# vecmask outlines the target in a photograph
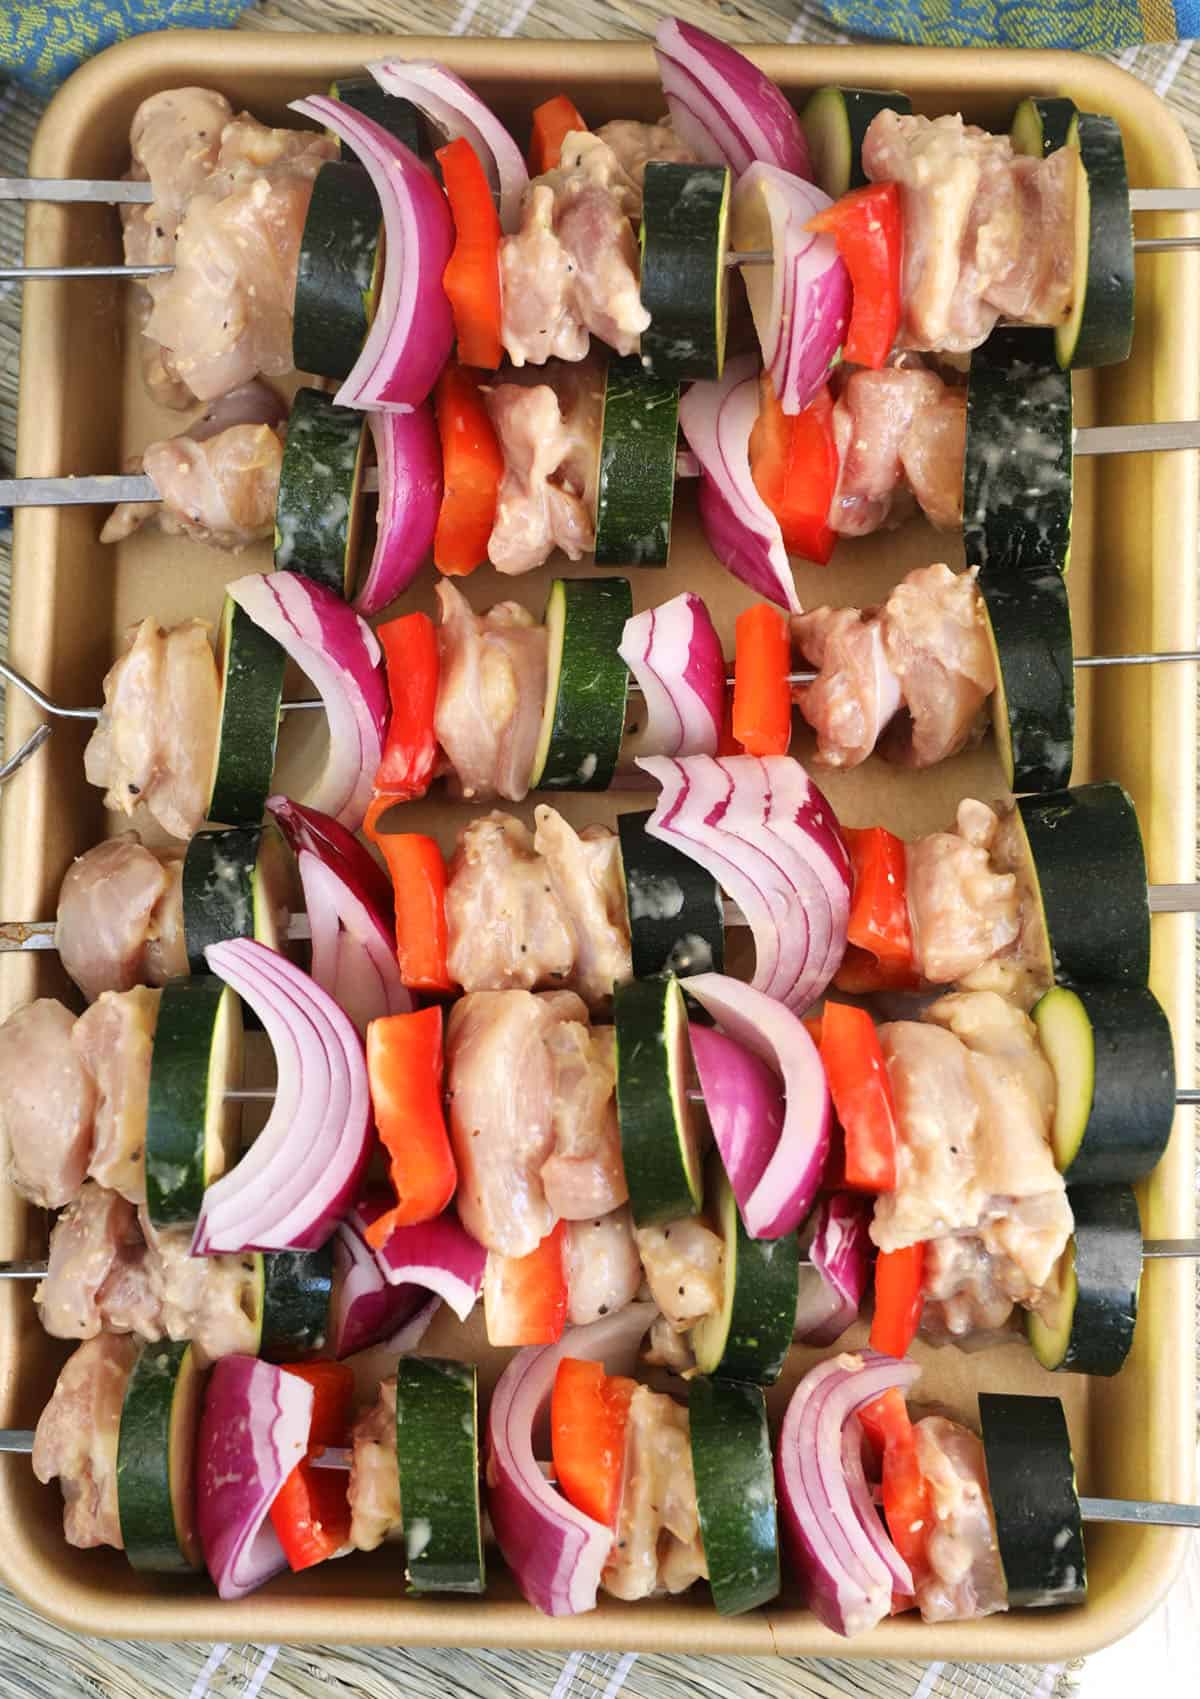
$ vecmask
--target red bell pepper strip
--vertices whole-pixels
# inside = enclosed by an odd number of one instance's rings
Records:
[[[484,1281],[485,1326],[491,1346],[521,1346],[554,1343],[561,1337],[566,1320],[568,1297],[564,1259],[565,1224],[561,1220],[533,1251],[522,1257],[509,1257],[492,1251],[488,1256]]]
[[[488,543],[494,523],[499,489],[505,467],[504,458],[476,378],[465,368],[449,361],[440,375],[435,393],[435,407],[443,458],[444,491],[434,538],[434,561],[438,569],[448,575],[467,575],[487,558]]]
[[[475,150],[462,135],[436,153],[456,232],[455,246],[443,274],[443,286],[452,308],[457,342],[457,358],[462,365],[496,370],[502,358],[499,252],[501,228],[489,181]]]
[[[368,1023],[366,1053],[370,1091],[376,1127],[389,1159],[389,1176],[397,1198],[396,1206],[372,1222],[365,1232],[369,1244],[379,1249],[395,1227],[429,1221],[442,1213],[453,1197],[457,1182],[457,1171],[443,1112],[443,1011],[437,1007],[382,1017]]]
[[[732,733],[746,753],[755,756],[786,755],[791,741],[791,693],[788,678],[791,656],[789,627],[786,614],[764,602],[741,611],[736,622]]]
[[[833,983],[850,994],[882,989],[913,989],[920,983],[913,961],[913,938],[907,898],[906,854],[903,841],[881,827],[842,830],[852,864],[853,892],[848,927],[848,949]]]
[[[819,564],[827,563],[837,540],[827,520],[837,484],[839,464],[833,429],[833,404],[827,389],[822,389],[803,411],[794,415],[784,414],[767,373],[760,378],[760,410],[749,441],[750,470],[758,493],[779,522],[787,551]]]
[[[913,1573],[917,1585],[928,1570],[927,1550],[928,1539],[935,1522],[929,1483],[920,1469],[913,1427],[900,1388],[892,1388],[858,1412],[858,1419],[882,1458],[882,1506],[892,1542]]]
[[[600,1362],[562,1358],[556,1372],[551,1405],[552,1456],[557,1483],[570,1503],[599,1522],[615,1529],[620,1504],[624,1470],[626,1430],[631,1399],[637,1384],[633,1379],[606,1375]]]
[[[900,186],[893,182],[866,185],[850,192],[808,221],[808,229],[832,235],[849,273],[853,292],[852,312],[842,355],[847,362],[877,369],[884,364],[895,342],[901,315],[901,276],[903,233]]]
[[[875,1306],[870,1335],[872,1349],[899,1359],[905,1356],[918,1328],[923,1307],[922,1289],[925,1255],[925,1244],[919,1243],[890,1251],[881,1251],[876,1259],[874,1279]]]
[[[372,835],[385,857],[395,890],[397,958],[403,983],[413,990],[447,994],[455,989],[447,968],[448,936],[445,916],[446,868],[439,845],[431,838],[417,833]]]
[[[537,176],[558,167],[561,161],[561,146],[568,134],[587,131],[588,126],[568,97],[560,94],[539,105],[533,112],[532,132],[528,162],[531,175]]]
[[[428,614],[414,613],[388,621],[375,629],[384,651],[392,712],[386,742],[374,782],[375,792],[394,800],[412,800],[425,794],[434,773],[437,750],[434,722],[440,668],[436,629]]]
[[[355,1379],[349,1364],[321,1361],[287,1366],[284,1371],[304,1379],[313,1387],[314,1399],[310,1423],[308,1456],[293,1468],[270,1507],[270,1517],[292,1571],[300,1571],[327,1559],[349,1543],[352,1512],[348,1501],[349,1471],[314,1467],[310,1459],[326,1447],[348,1444]]]
[[[844,1180],[850,1189],[876,1193],[895,1190],[897,1130],[890,1083],[874,1022],[864,1009],[829,1000],[824,1007],[819,1050],[836,1113],[844,1133]]]

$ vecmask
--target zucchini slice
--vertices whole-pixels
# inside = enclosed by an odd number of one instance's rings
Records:
[[[1056,363],[1052,331],[1001,329],[972,354],[968,383],[963,472],[963,526],[966,563],[997,572],[1021,569],[1067,571],[1070,553],[1073,481],[1073,418],[1071,378]]]
[[[667,566],[669,554],[675,484],[679,395],[679,383],[650,375],[636,356],[624,360],[612,355],[608,362],[598,469],[594,558],[597,566]]]
[[[119,1424],[116,1476],[118,1515],[126,1556],[134,1569],[146,1573],[186,1573],[204,1568],[195,1523],[194,1457],[203,1373],[189,1341],[145,1344],[127,1383]]]
[[[146,1205],[151,1224],[157,1229],[196,1222],[206,1187],[221,1176],[236,1153],[240,1128],[239,1104],[226,1100],[226,1091],[241,1077],[243,1028],[240,999],[215,976],[205,974],[169,982],[162,991],[150,1070],[145,1151]]]
[[[336,379],[346,377],[360,354],[376,308],[383,256],[382,215],[378,196],[365,170],[347,161],[327,161],[316,175],[299,249],[293,307],[293,359],[297,370]]]
[[[1021,797],[1016,805],[1028,855],[1029,884],[1039,900],[1054,966],[1054,979],[1070,983],[1145,985],[1149,973],[1150,931],[1147,876],[1140,830],[1131,799],[1118,783],[1100,782],[1044,795]]]
[[[274,770],[286,656],[281,644],[259,627],[232,599],[226,596],[221,625],[217,659],[222,681],[218,739],[208,811],[209,820],[227,825],[258,824],[262,820]]]
[[[531,788],[589,790],[607,790],[615,772],[624,733],[629,671],[617,651],[627,620],[632,616],[632,594],[628,579],[615,578],[599,580],[553,580],[544,619],[548,632],[548,669],[545,708],[530,783]]]
[[[368,415],[360,410],[335,406],[329,396],[316,388],[297,389],[292,405],[279,479],[274,536],[274,566],[301,575],[348,599],[356,576],[363,507],[362,487]]]
[[[1120,1371],[1131,1348],[1137,1315],[1143,1261],[1141,1227],[1136,1197],[1127,1185],[1075,1187],[1068,1193],[1076,1227],[1059,1265],[1056,1297],[1051,1308],[1026,1314],[1026,1331],[1034,1354],[1045,1369],[1108,1376]]]
[[[781,1586],[777,1505],[764,1395],[758,1386],[696,1378],[691,1382],[689,1394],[689,1431],[701,1534],[714,1604],[721,1615],[739,1614],[776,1598]]]
[[[323,1350],[328,1334],[334,1259],[332,1240],[318,1250],[257,1253],[257,1308],[260,1321],[259,1357],[278,1363],[293,1362]]]
[[[987,618],[997,680],[992,706],[993,735],[1008,789],[1014,792],[1044,792],[1069,785],[1074,755],[1075,701],[1072,629],[1065,582],[1059,570],[1052,567],[1015,572],[981,572],[978,583]]]
[[[379,124],[415,153],[420,153],[424,136],[421,114],[415,106],[406,99],[389,94],[370,76],[349,76],[334,80],[329,87],[329,95]],[[344,158],[353,161],[356,155],[335,137]]]
[[[398,1362],[396,1384],[397,1452],[409,1588],[414,1593],[434,1591],[480,1594],[485,1590],[479,1483],[477,1370],[474,1364],[433,1358],[408,1357]]]
[[[876,90],[826,85],[813,92],[799,116],[809,148],[812,180],[834,200],[867,182],[861,163],[862,144],[869,125],[880,112],[890,110],[902,114],[911,113],[911,102],[908,96],[896,90]]]
[[[776,1240],[755,1240],[745,1230],[727,1177],[715,1152],[708,1158],[706,1212],[724,1241],[722,1305],[719,1311],[703,1319],[689,1334],[699,1371],[723,1379],[771,1386],[778,1380],[792,1341],[799,1291],[799,1238],[794,1232]]]
[[[1010,130],[1010,138],[1014,152],[1030,157],[1042,158],[1068,144],[1072,125],[1077,115],[1077,109],[1072,101],[1065,97],[1030,97],[1025,98],[1017,107]]]
[[[1033,1011],[1041,1046],[1055,1073],[1057,1097],[1051,1137],[1057,1166],[1072,1185],[1135,1181],[1155,1168],[1169,1139],[1175,1112],[1175,1076],[1172,1038],[1167,1017],[1151,991],[1142,985],[1054,986],[1040,998]]]
[[[645,169],[641,231],[641,301],[652,322],[641,338],[641,362],[645,370],[661,380],[718,380],[723,372],[728,314],[727,251],[731,174],[726,166],[651,161]]]
[[[1063,1407],[1059,1398],[979,1393],[979,1405],[988,1484],[1010,1608],[1054,1606],[1083,1602],[1086,1597],[1086,1571],[1082,1524],[1070,1440]]]
[[[205,949],[214,943],[237,938],[254,938],[279,952],[286,948],[288,918],[292,901],[293,862],[283,836],[273,824],[208,830],[196,834],[188,845],[181,873],[185,940],[190,970],[194,973],[206,973]]]
[[[724,971],[724,910],[721,886],[700,865],[671,846],[650,836],[645,829],[651,812],[622,813],[617,820],[631,938],[633,975],[637,979]]]
[[[616,1055],[616,1095],[624,1166],[635,1224],[646,1227],[697,1213],[703,1199],[702,1138],[704,1129],[687,1096],[692,1072],[686,1008],[678,980],[672,977],[623,983],[614,988],[614,1020]]]
[[[1068,131],[1068,144],[1078,148],[1074,228],[1074,292],[1069,318],[1055,329],[1056,354],[1062,368],[1089,368],[1120,363],[1129,358],[1134,330],[1134,259],[1132,222],[1124,150],[1119,127],[1112,117],[1077,112]]]

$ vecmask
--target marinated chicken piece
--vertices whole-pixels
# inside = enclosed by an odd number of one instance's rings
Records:
[[[962,526],[963,481],[966,426],[966,389],[945,387],[936,402],[917,411],[900,447],[900,464],[907,484],[928,521],[937,529],[956,529]]]
[[[32,1457],[33,1473],[42,1484],[58,1477],[64,1500],[64,1532],[68,1544],[83,1548],[107,1545],[123,1549],[117,1502],[116,1473],[119,1425],[126,1385],[140,1346],[131,1336],[102,1332],[78,1346],[60,1372],[53,1394],[42,1412],[36,1428]]]
[[[612,1595],[629,1601],[644,1598],[657,1592],[680,1593],[708,1574],[701,1537],[690,1445],[688,1412],[670,1398],[639,1385],[632,1395],[626,1431],[625,1471],[616,1538],[600,1583]]]
[[[170,836],[188,840],[205,819],[218,734],[220,690],[217,669],[204,623],[195,619],[165,631],[150,617],[129,633],[126,647],[104,679],[104,708],[84,753],[85,771],[89,782],[106,789],[105,806],[128,815],[142,803]]]
[[[997,815],[982,802],[965,799],[958,806],[955,831],[930,834],[906,846],[907,896],[913,940],[913,964],[924,979],[936,984],[956,982],[1016,943],[1021,928],[1021,898],[1015,874],[995,872],[990,856],[998,825]]]
[[[355,1424],[352,1435],[352,1455],[348,1491],[352,1517],[349,1544],[357,1550],[370,1551],[402,1531],[401,1505],[396,1443],[396,1384],[394,1377],[381,1382],[377,1401]]]
[[[938,406],[945,388],[939,376],[922,368],[890,368],[855,371],[847,380],[834,405],[833,427],[838,456],[838,478],[828,517],[830,528],[844,536],[862,536],[876,532],[888,522],[895,497],[902,487],[904,471],[901,454],[917,418],[926,410]]]
[[[259,1282],[256,1260],[252,1253],[193,1257],[190,1252],[192,1234],[189,1229],[154,1230],[143,1206],[139,1221],[146,1244],[149,1281],[159,1311],[161,1330],[172,1340],[190,1339],[202,1364],[236,1353],[257,1355],[260,1335]]]
[[[499,256],[502,300],[502,340],[513,366],[540,365],[552,358],[575,362],[583,359],[591,346],[588,329],[576,312],[573,285],[575,263],[559,240],[554,227],[555,199],[552,187],[534,180],[524,197],[520,232],[501,239]]]
[[[1010,803],[996,810],[994,831],[989,845],[990,863],[998,876],[1011,875],[1015,881],[1018,932],[1014,942],[970,972],[959,976],[960,990],[993,990],[1027,1011],[1053,983],[1053,963],[1042,907],[1036,888],[1036,877],[1018,810]]]
[[[144,1158],[151,1059],[161,991],[137,986],[125,992],[105,992],[74,1025],[70,1041],[80,1062],[94,1080],[97,1093],[89,1170],[90,1177],[136,1204],[145,1198]]]
[[[88,1180],[55,1221],[50,1235],[47,1272],[33,1295],[43,1329],[56,1338],[91,1339],[104,1326],[115,1332],[133,1331],[127,1320],[130,1283],[141,1277],[144,1263],[144,1246],[134,1207],[123,1197]],[[110,1295],[116,1300],[112,1314],[107,1300]]]
[[[900,684],[887,662],[880,619],[873,610],[823,607],[791,618],[792,637],[804,660],[818,668],[818,676],[811,684],[797,688],[793,695],[804,717],[817,733],[817,759],[830,767],[856,767],[871,754],[883,730],[901,706]]]
[[[177,858],[160,858],[144,847],[134,832],[101,842],[73,862],[60,889],[54,942],[63,966],[90,1002],[106,990],[123,991],[142,981],[157,984],[188,971],[182,932],[180,876],[183,863]]]
[[[613,1027],[592,1029],[580,1022],[565,1021],[552,1028],[546,1040],[553,1066],[553,1150],[541,1169],[541,1179],[547,1202],[555,1217],[572,1222],[584,1222],[590,1217],[607,1216],[628,1200],[615,1099],[615,1037]]]
[[[976,1333],[992,1333],[1006,1327],[1014,1307],[1013,1299],[998,1285],[995,1264],[976,1233],[963,1233],[927,1241],[923,1267],[922,1290],[925,1301],[921,1319],[921,1332],[937,1339],[959,1340]]]
[[[4,1133],[6,1177],[21,1196],[41,1207],[56,1208],[66,1204],[78,1191],[87,1173],[97,1101],[96,1082],[72,1043],[74,1015],[55,999],[40,999],[15,1011],[0,1027],[0,1125]]]
[[[619,838],[612,829],[594,824],[577,833],[561,815],[544,803],[535,807],[535,849],[544,861],[552,884],[573,926],[575,946],[570,984],[591,1007],[604,1007],[612,995],[614,985],[632,979],[631,945]]]
[[[880,1249],[894,1249],[977,1225],[985,1198],[975,1176],[974,1148],[980,1117],[968,1050],[953,1033],[928,1023],[904,1021],[880,1025],[878,1032],[895,1104],[898,1132],[896,1189],[877,1198],[870,1233]]]
[[[650,125],[634,120],[613,120],[599,127],[594,133],[615,156],[625,177],[639,193],[637,205],[630,213],[636,219],[641,214],[640,193],[643,187],[646,164],[652,161],[683,163],[697,163],[697,155],[677,135],[668,117]]]
[[[548,1043],[553,1027],[563,1022],[587,1022],[585,1006],[570,992],[531,993],[523,990],[470,992],[451,1008],[445,1033],[450,1129],[459,1172],[458,1209],[463,1225],[485,1248],[513,1258],[529,1254],[553,1227],[556,1218],[546,1198],[540,1172],[554,1148],[554,1068]]]
[[[643,1353],[643,1359],[648,1365],[662,1366],[685,1378],[695,1372],[697,1366],[688,1335],[676,1331],[666,1317],[659,1314],[652,1323],[646,1346]]]
[[[498,571],[517,576],[544,563],[557,547],[575,561],[595,545],[594,516],[605,377],[602,363],[589,359],[574,367],[557,365],[545,371],[545,381],[532,386],[519,381],[503,383],[487,391],[488,410],[504,456],[505,468],[498,495],[496,516],[489,542],[489,558]]]
[[[881,745],[888,759],[912,767],[927,767],[957,753],[982,732],[984,705],[996,686],[996,675],[986,616],[973,573],[955,574],[943,563],[913,570],[890,594],[882,613],[886,659],[899,681],[906,714],[894,721]]]
[[[283,446],[279,425],[287,415],[278,396],[266,385],[256,380],[215,401],[195,423],[171,438],[154,442],[127,464],[126,471],[151,475],[162,501],[121,503],[112,511],[101,532],[101,543],[119,542],[152,521],[166,534],[185,534],[207,544],[236,552],[273,533]]]
[[[916,1600],[924,1622],[970,1620],[1008,1609],[1008,1599],[988,1491],[985,1458],[981,1440],[966,1428],[943,1417],[930,1416],[914,1424],[916,1454],[921,1474],[929,1486],[934,1522],[926,1543],[926,1570],[916,1578]]]
[[[456,587],[444,579],[436,586],[441,615],[438,639],[440,666],[434,730],[451,768],[458,793],[470,800],[522,799],[528,791],[543,711],[547,676],[547,633],[520,604],[503,602],[479,616]]]
[[[567,1322],[571,1325],[585,1325],[617,1311],[634,1301],[641,1284],[642,1272],[629,1208],[625,1205],[605,1215],[584,1221],[574,1220],[567,1223],[563,1244],[564,1267],[568,1294]]]
[[[722,1307],[724,1248],[722,1240],[696,1217],[685,1217],[668,1224],[637,1229],[635,1235],[645,1277],[652,1296],[670,1327],[683,1333]]]

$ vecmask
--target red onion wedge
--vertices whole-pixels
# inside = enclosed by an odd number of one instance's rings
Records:
[[[488,1252],[466,1231],[452,1208],[431,1221],[396,1227],[375,1254],[386,1281],[400,1285],[412,1284],[437,1294],[464,1322],[481,1295]],[[363,1231],[382,1215],[392,1212],[396,1201],[385,1192],[372,1190],[360,1198],[349,1218],[352,1224]]]
[[[362,1042],[347,1016],[313,980],[285,958],[254,940],[236,939],[209,946],[205,953],[209,969],[233,988],[258,1014],[276,1056],[277,1090],[266,1125],[235,1167],[205,1191],[191,1249],[194,1255],[251,1250],[319,1249],[356,1194],[370,1152],[371,1128],[369,1091]]]
[[[311,977],[347,1013],[362,1037],[370,1020],[393,1013],[408,1013],[416,1006],[412,994],[402,981],[396,957],[393,896],[382,870],[358,840],[329,817],[279,796],[269,799],[268,805],[296,855],[312,939]]]
[[[693,1022],[689,1026],[691,1048],[704,1105],[722,1163],[739,1206],[752,1195],[778,1143],[787,1111],[780,1074],[759,1056],[716,1029]]]
[[[626,622],[618,650],[641,690],[646,720],[642,729],[627,741],[631,755],[669,755],[716,754],[726,697],[726,668],[721,643],[703,599],[691,592],[683,592],[665,603],[636,615]]]
[[[822,1347],[833,1344],[857,1318],[870,1280],[874,1250],[868,1235],[873,1206],[869,1197],[841,1191],[824,1198],[817,1206],[810,1223],[809,1264],[802,1265],[794,1337],[801,1343]]]
[[[698,498],[700,518],[711,549],[726,568],[762,596],[794,613],[801,609],[779,523],[756,489],[750,468],[749,443],[759,410],[759,361],[751,354],[728,360],[721,380],[692,383],[680,401],[679,423],[702,469]]]
[[[851,278],[832,238],[809,231],[808,221],[832,202],[819,188],[775,165],[755,163],[736,184],[731,209],[732,248],[772,253],[771,266],[752,265],[741,268],[766,368],[784,414],[799,414],[822,388],[844,342],[851,311]]]
[[[765,1063],[781,1082],[785,1109],[773,1142],[768,1143],[770,1128],[751,1129],[743,1119],[739,1126],[748,1141],[754,1135],[753,1155],[735,1161],[730,1180],[747,1233],[758,1239],[780,1238],[796,1230],[810,1212],[822,1177],[832,1129],[832,1107],[827,1082],[817,1049],[799,1017],[773,999],[728,976],[711,973],[688,977],[685,990],[713,1017],[724,1036]],[[722,1122],[727,1140],[734,1117],[733,1079],[729,1094],[718,1082],[712,1106],[701,1076],[709,1117],[724,1161],[718,1124]]]
[[[273,636],[308,677],[324,701],[328,725],[328,749],[322,774],[303,801],[353,831],[362,825],[386,736],[389,705],[380,647],[372,631],[345,602],[325,588],[290,572],[248,575],[227,586],[227,592],[256,624]]]
[[[375,446],[379,487],[375,546],[369,568],[352,605],[363,615],[377,614],[406,590],[430,557],[443,491],[443,476],[440,444],[431,406],[426,401],[409,412],[370,412],[367,420]]]
[[[861,1357],[845,1355],[818,1364],[802,1378],[788,1406],[776,1447],[776,1478],[785,1537],[795,1571],[804,1583],[810,1609],[832,1631],[848,1636],[868,1630],[888,1614],[894,1592],[912,1595],[912,1574],[887,1537],[879,1516],[858,1483],[861,1466],[848,1479],[843,1454],[843,1432],[858,1410],[894,1386],[906,1391],[920,1373],[917,1365],[865,1352]]]
[[[518,146],[505,128],[470,86],[446,67],[433,61],[384,60],[367,63],[367,69],[387,92],[411,101],[448,143],[464,135],[483,164],[497,198],[501,227],[509,233],[518,228],[522,198],[528,182],[528,173]]]
[[[216,1361],[210,1373],[197,1439],[197,1528],[206,1564],[222,1600],[239,1599],[289,1567],[269,1517],[270,1507],[291,1471],[306,1455],[314,1395],[312,1385],[279,1367],[248,1356],[232,1355]]]
[[[416,1348],[440,1305],[440,1299],[421,1287],[390,1285],[353,1215],[338,1224],[334,1237],[334,1285],[331,1306],[330,1349],[337,1360],[387,1341],[398,1353]]]
[[[601,1575],[613,1544],[613,1530],[577,1510],[544,1478],[534,1451],[534,1435],[547,1411],[559,1362],[565,1357],[602,1362],[609,1373],[627,1373],[633,1367],[638,1346],[657,1312],[652,1304],[634,1304],[587,1326],[568,1329],[555,1345],[522,1349],[507,1365],[492,1395],[486,1437],[486,1481],[490,1516],[499,1547],[526,1600],[550,1616],[570,1615],[594,1609]]]
[[[656,53],[662,85],[676,132],[707,163],[727,163],[737,177],[756,160],[767,161],[806,178],[811,175],[809,151],[799,118],[776,84],[742,54],[699,28],[672,17],[661,22],[656,33]]]
[[[369,118],[330,96],[316,95],[290,103],[291,109],[327,127],[351,149],[373,182],[382,206],[387,256],[378,307],[358,358],[334,397],[336,404],[363,409],[409,411],[426,401],[450,352],[454,338],[453,317],[441,279],[454,246],[454,226],[446,198],[427,167],[402,143]]]

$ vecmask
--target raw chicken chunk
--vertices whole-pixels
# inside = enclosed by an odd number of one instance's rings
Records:
[[[510,602],[500,603],[481,616],[475,613],[460,591],[444,579],[437,587],[441,616],[438,638],[440,667],[435,715],[436,737],[450,764],[460,794],[470,800],[487,800],[496,796],[519,801],[528,791],[544,704],[547,670],[547,633],[522,606]]]
[[[890,594],[882,614],[886,660],[899,681],[907,715],[893,722],[883,742],[883,752],[891,760],[913,767],[928,767],[958,752],[982,731],[982,711],[997,682],[986,617],[973,573],[957,574],[941,562],[913,570]]]
[[[615,1542],[602,1576],[603,1589],[621,1599],[636,1600],[661,1591],[680,1593],[708,1574],[700,1531],[689,1435],[688,1413],[671,1398],[639,1385],[632,1395],[627,1426],[624,1481]]]
[[[848,378],[834,405],[833,426],[838,455],[838,478],[828,517],[830,527],[843,536],[862,536],[875,532],[888,522],[894,500],[903,483],[902,450],[918,416],[926,409],[937,406],[945,388],[936,374],[920,368],[890,368],[856,371]]]
[[[350,1543],[355,1549],[370,1551],[402,1531],[399,1477],[396,1447],[396,1383],[393,1377],[381,1382],[376,1403],[355,1424],[352,1436],[352,1455],[348,1493],[352,1515]]]
[[[912,929],[914,965],[922,977],[938,985],[959,980],[1014,944],[1020,933],[1021,898],[1015,874],[995,872],[990,855],[998,825],[997,815],[983,803],[965,798],[958,806],[955,831],[929,834],[909,845],[906,852],[908,906]]]
[[[145,1143],[151,1059],[161,991],[137,986],[126,992],[105,992],[75,1024],[70,1039],[79,1060],[95,1082],[96,1096],[89,1174],[97,1182],[116,1191],[135,1204],[145,1199]]]
[[[977,1619],[1008,1608],[1007,1592],[987,1486],[986,1464],[981,1439],[961,1425],[942,1417],[929,1416],[914,1424],[917,1461],[922,1475],[929,1486],[934,1523],[926,1541],[926,1571],[916,1577],[916,1602],[926,1623]]]
[[[538,385],[509,380],[487,391],[488,411],[504,455],[505,469],[498,495],[496,516],[489,542],[489,558],[498,571],[515,576],[541,566],[558,547],[574,562],[594,546],[596,484],[605,381],[603,365],[590,359],[576,367],[556,366],[547,370]]]
[[[643,188],[646,165],[652,161],[683,163],[697,163],[697,154],[676,134],[669,117],[649,125],[635,120],[613,120],[599,127],[595,132],[596,137],[606,145],[616,158],[625,177],[640,196],[630,215],[636,218],[641,215],[640,192]],[[630,204],[628,198],[629,190],[624,189],[624,204]]]
[[[88,1171],[97,1101],[96,1082],[72,1041],[74,1018],[60,1001],[40,999],[15,1011],[0,1027],[0,1118],[6,1150],[6,1176],[19,1194],[38,1206],[57,1208],[67,1203],[78,1191]]]
[[[124,1393],[139,1347],[130,1336],[102,1332],[78,1346],[60,1372],[53,1394],[38,1420],[31,1462],[37,1479],[45,1484],[58,1476],[64,1500],[64,1533],[69,1544],[78,1547],[112,1546],[123,1549],[117,1501],[116,1472],[119,1425]]]
[[[663,1226],[638,1228],[635,1235],[644,1273],[652,1296],[667,1322],[677,1332],[685,1332],[722,1307],[724,1250],[723,1240],[697,1217],[685,1217]]]
[[[63,966],[90,1002],[106,990],[123,991],[142,981],[157,985],[188,971],[182,928],[181,859],[158,856],[143,846],[134,832],[103,841],[74,861],[60,889],[54,942]]]
[[[59,1216],[50,1235],[47,1273],[33,1294],[43,1329],[54,1337],[79,1339],[92,1338],[104,1327],[114,1332],[137,1332],[150,1339],[161,1336],[153,1315],[145,1312],[150,1288],[145,1269],[145,1249],[134,1206],[117,1193],[88,1180]],[[138,1320],[148,1324],[134,1328],[132,1314],[136,1307]]]
[[[563,1245],[564,1266],[568,1295],[567,1321],[571,1325],[585,1325],[623,1308],[635,1300],[642,1281],[642,1267],[635,1241],[631,1213],[626,1205],[597,1218],[567,1222]]]
[[[793,694],[803,716],[817,733],[817,759],[830,767],[856,767],[872,753],[883,730],[901,706],[900,684],[887,662],[882,623],[876,611],[823,607],[791,618],[792,638],[804,659],[819,670],[813,683],[797,688]]]
[[[553,1149],[543,1165],[541,1179],[547,1202],[555,1217],[572,1222],[582,1222],[618,1209],[628,1199],[615,1101],[615,1036],[612,1027],[589,1029],[583,1022],[565,1021],[553,1027],[547,1038],[553,1069]]]

